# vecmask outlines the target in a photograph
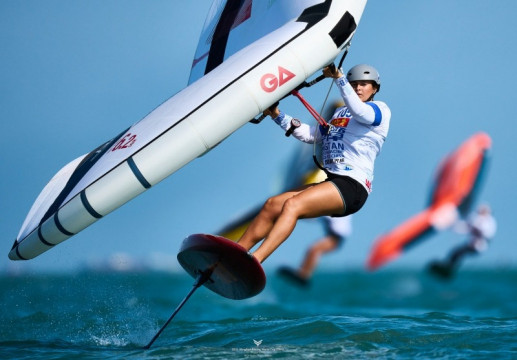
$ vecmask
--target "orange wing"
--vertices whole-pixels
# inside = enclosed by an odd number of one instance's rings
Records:
[[[459,214],[464,215],[468,212],[472,204],[486,166],[487,154],[491,146],[491,139],[486,133],[478,133],[469,138],[457,149],[443,160],[438,169],[430,206],[426,209],[401,224],[389,232],[380,236],[375,242],[367,266],[372,270],[396,258],[404,251],[435,231],[446,228],[454,222]]]

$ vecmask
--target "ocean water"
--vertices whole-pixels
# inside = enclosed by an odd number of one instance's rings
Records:
[[[137,273],[81,272],[66,274],[1,276],[0,359],[240,359],[244,358],[299,359],[517,359],[517,269],[462,270],[448,283],[437,279],[422,270],[385,270],[373,273],[357,270],[338,272],[318,271],[309,288],[303,289],[287,282],[273,272],[269,273],[266,288],[257,296],[244,300],[228,300],[203,288],[198,289],[149,350],[143,349],[192,287],[194,280],[184,273],[142,272]]]

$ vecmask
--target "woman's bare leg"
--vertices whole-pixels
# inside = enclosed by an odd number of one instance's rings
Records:
[[[306,189],[289,198],[284,201],[284,205],[277,219],[272,225],[266,238],[260,246],[253,254],[257,258],[259,262],[265,261],[269,255],[273,252],[287,239],[294,229],[298,219],[303,218],[312,218],[327,215],[339,214],[344,212],[344,205],[340,194],[335,185],[329,182],[324,182]]]
[[[257,216],[254,219],[248,227],[243,235],[238,242],[242,246],[247,250],[250,250],[257,243],[268,235],[281,212],[286,200],[294,196],[312,185],[312,184],[290,191],[286,192],[268,199]]]

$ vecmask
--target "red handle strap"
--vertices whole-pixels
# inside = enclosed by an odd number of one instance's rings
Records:
[[[309,104],[297,90],[294,90],[290,93],[295,96],[296,96],[307,109],[320,125],[324,126],[328,126],[328,124],[322,116]]]

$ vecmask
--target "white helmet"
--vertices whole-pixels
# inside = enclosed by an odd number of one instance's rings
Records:
[[[349,82],[356,81],[374,81],[377,85],[377,93],[380,89],[381,83],[379,74],[377,70],[373,67],[369,65],[365,64],[360,64],[351,68],[347,73],[346,77]]]

